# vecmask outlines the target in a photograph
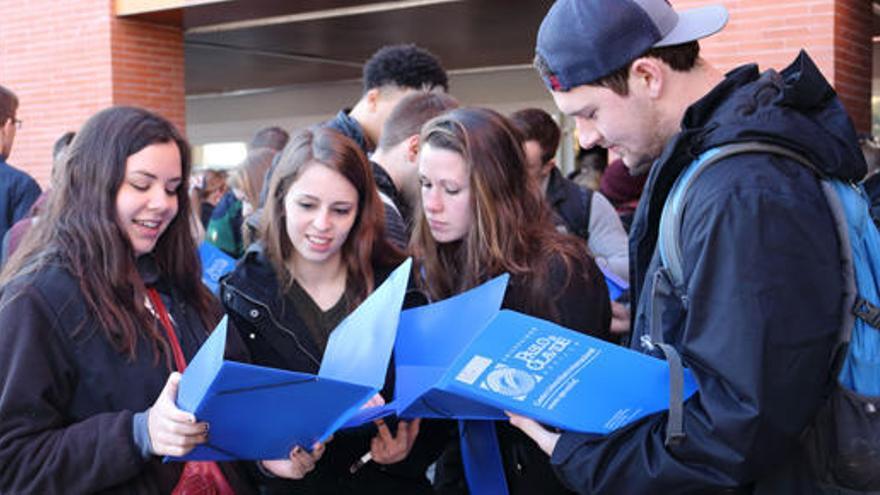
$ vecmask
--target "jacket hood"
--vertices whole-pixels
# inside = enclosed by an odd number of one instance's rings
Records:
[[[801,51],[793,63],[782,71],[769,70],[759,74],[755,64],[740,67],[727,74],[725,80],[704,97],[689,108],[683,120],[683,132],[692,135],[690,150],[696,154],[719,145],[748,141],[758,141],[784,146],[805,156],[827,175],[844,180],[858,181],[866,174],[866,163],[857,143],[857,136],[852,123],[837,95],[806,52]]]

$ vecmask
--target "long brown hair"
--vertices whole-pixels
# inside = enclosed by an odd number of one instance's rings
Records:
[[[433,239],[422,208],[417,215],[410,247],[420,266],[423,289],[434,299],[441,299],[460,293],[504,272],[529,277],[527,302],[532,309],[542,314],[555,315],[553,296],[546,291],[552,259],[557,258],[563,262],[567,272],[565,286],[573,274],[586,277],[586,247],[575,239],[557,232],[552,221],[551,213],[535,181],[527,172],[520,136],[506,118],[492,110],[477,108],[459,108],[429,121],[422,130],[421,143],[462,155],[468,169],[473,215],[473,226],[461,241],[439,244]]]
[[[285,262],[293,253],[293,247],[286,229],[286,215],[284,199],[288,191],[308,166],[326,166],[344,176],[356,190],[358,195],[357,213],[355,221],[341,249],[342,259],[347,271],[347,283],[352,290],[354,298],[348,302],[352,308],[374,290],[373,265],[390,267],[402,261],[404,255],[384,237],[384,207],[378,195],[369,163],[362,150],[352,140],[332,129],[323,127],[305,130],[296,135],[284,150],[271,179],[261,232],[261,240],[266,253],[284,287],[293,283],[293,275],[287,271]]]
[[[259,206],[259,198],[263,185],[266,174],[269,169],[276,154],[274,150],[267,148],[257,148],[248,152],[246,158],[232,173],[230,179],[235,185],[244,195],[244,199],[255,208]]]
[[[146,290],[137,270],[135,253],[126,234],[117,222],[116,197],[125,178],[127,158],[152,144],[174,142],[180,152],[182,185],[177,191],[178,212],[158,241],[152,253],[161,278],[175,288],[175,293],[196,310],[207,328],[211,328],[218,314],[213,297],[200,281],[201,265],[189,226],[191,208],[186,187],[190,171],[190,155],[187,143],[171,123],[162,117],[143,109],[131,107],[111,107],[96,114],[87,121],[71,143],[59,186],[50,197],[46,213],[33,227],[0,274],[0,286],[15,278],[36,272],[50,265],[63,266],[78,280],[87,306],[96,316],[103,333],[118,352],[134,357],[139,333],[145,332],[157,359],[162,351],[170,364],[167,342],[145,306]]]

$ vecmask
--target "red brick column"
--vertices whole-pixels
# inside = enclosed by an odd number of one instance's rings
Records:
[[[870,100],[872,69],[872,28],[873,16],[871,2],[863,0],[673,0],[671,4],[680,9],[720,3],[726,6],[730,13],[730,21],[723,31],[701,42],[703,56],[720,68],[726,71],[744,63],[757,62],[762,70],[770,67],[780,69],[788,65],[802,48],[807,50],[822,72],[835,88],[859,131],[870,131]]]
[[[871,128],[871,105],[873,50],[873,21],[874,17],[871,2],[863,0],[838,0],[835,4],[835,18],[834,85],[858,130],[862,132],[869,132]]]
[[[115,103],[143,106],[163,114],[183,129],[185,122],[183,38],[180,28],[119,19],[114,16],[112,0],[81,0],[61,4],[52,0],[0,0],[3,19],[0,28],[0,83],[14,91],[20,98],[18,117],[25,122],[18,134],[9,162],[29,172],[45,187],[48,183],[51,167],[51,147],[57,137],[67,130],[75,130],[93,113]]]

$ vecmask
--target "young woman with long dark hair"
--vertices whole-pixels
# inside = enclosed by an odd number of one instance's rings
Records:
[[[90,117],[72,142],[61,182],[50,199],[47,212],[31,230],[0,275],[0,466],[0,493],[180,493],[182,482],[202,485],[216,493],[247,493],[253,490],[243,464],[206,464],[162,463],[163,456],[182,456],[207,439],[209,426],[175,406],[180,370],[194,355],[218,320],[221,310],[199,279],[200,265],[189,224],[191,206],[186,188],[190,170],[188,145],[169,121],[144,109],[116,106]],[[301,477],[313,466],[324,447],[318,446],[312,455],[299,451],[289,459],[264,463],[264,469],[278,476]]]
[[[317,373],[332,329],[373,291],[405,257],[383,235],[384,212],[367,159],[355,142],[331,128],[314,128],[296,135],[284,150],[273,173],[262,220],[260,240],[246,254],[237,267],[221,284],[221,299],[229,315],[242,336],[255,363],[294,371]],[[272,488],[285,493],[408,493],[431,492],[424,475],[428,463],[400,462],[408,454],[418,432],[418,421],[400,423],[394,436],[385,424],[380,425],[378,436],[370,427],[337,433],[314,472],[299,481]],[[375,460],[357,470],[350,468],[368,450]],[[390,390],[390,380],[386,384],[386,397]]]
[[[507,271],[511,276],[502,307],[555,322],[565,327],[609,340],[610,304],[602,276],[581,240],[556,231],[548,208],[534,179],[527,173],[520,136],[504,116],[487,109],[461,108],[431,120],[422,129],[419,162],[422,210],[417,217],[411,244],[419,271],[423,290],[435,300],[444,299],[474,287]],[[497,429],[510,493],[567,493],[552,474],[547,456],[526,436],[506,423],[498,423]],[[437,485],[442,493],[453,493],[465,490],[459,455],[451,448],[438,468]]]

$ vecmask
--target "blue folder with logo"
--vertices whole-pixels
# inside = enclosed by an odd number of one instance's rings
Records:
[[[219,279],[224,275],[232,271],[235,267],[236,260],[212,244],[205,241],[200,244],[198,250],[202,266],[202,282],[215,294],[219,294]]]
[[[545,424],[572,431],[606,433],[649,414],[667,409],[669,400],[669,375],[667,362],[565,328],[550,322],[508,310],[500,310],[508,277],[504,275],[457,296],[431,305],[406,310],[401,313],[395,350],[396,372],[395,400],[385,406],[361,412],[354,422],[388,414],[396,414],[404,418],[506,419],[505,410],[531,417]],[[685,398],[698,389],[692,374],[685,370]]]
[[[325,440],[360,411],[361,407],[382,388],[395,339],[399,316],[409,277],[411,260],[407,260],[331,333],[318,374],[300,373],[223,360],[227,330],[225,317],[207,340],[184,372],[178,393],[177,404],[180,409],[191,412],[200,420],[210,423],[208,442],[197,447],[186,456],[175,460],[284,459],[295,445],[309,449],[316,441]]]

